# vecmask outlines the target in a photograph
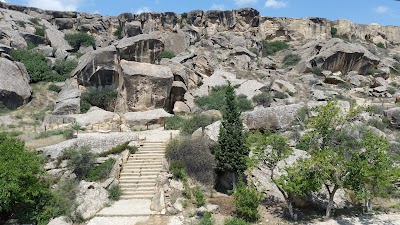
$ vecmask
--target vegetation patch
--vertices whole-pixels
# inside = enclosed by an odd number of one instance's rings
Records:
[[[108,189],[107,190],[109,195],[109,199],[113,200],[114,201],[118,201],[122,195],[122,190],[119,185],[114,185],[112,186]]]
[[[324,70],[320,67],[312,67],[312,70],[313,74],[318,75],[316,76],[321,76],[323,71]]]
[[[124,151],[127,150],[132,154],[136,153],[138,149],[136,146],[129,146],[129,141],[123,143],[118,145],[107,151],[99,154],[100,157],[105,157],[111,154],[119,154]]]
[[[298,64],[300,62],[301,58],[299,55],[295,54],[288,54],[290,55],[286,55],[283,60],[283,64],[286,66],[294,66]]]
[[[66,34],[64,37],[65,39],[73,48],[78,49],[82,46],[87,47],[87,46],[91,46],[95,47],[95,41],[94,37],[86,33],[82,32],[77,32],[79,33]]]
[[[59,163],[62,160],[68,159],[68,166],[76,175],[79,180],[81,180],[87,176],[90,170],[94,167],[95,163],[96,155],[89,150],[91,149],[87,146],[84,146],[79,148],[75,147],[72,147],[64,151],[63,155],[58,158]]]
[[[34,34],[38,36],[44,37],[45,36],[45,32],[44,27],[36,27],[35,30]]]
[[[170,130],[175,129],[179,129],[181,130],[183,134],[191,134],[199,128],[205,127],[213,123],[219,119],[220,118],[212,117],[200,114],[194,114],[186,118],[183,116],[175,115],[172,117],[167,118],[166,125],[166,129]]]
[[[73,130],[69,129],[65,130],[52,130],[44,131],[40,133],[36,136],[35,135],[35,139],[42,139],[47,138],[53,136],[62,135],[62,136],[67,138],[68,140],[73,134]]]
[[[272,95],[266,92],[263,92],[259,94],[254,96],[252,99],[255,104],[256,102],[256,105],[260,105],[264,107],[269,107],[273,100]]]
[[[95,181],[103,181],[108,178],[108,176],[110,173],[116,161],[115,160],[115,159],[110,158],[103,163],[97,166],[90,170],[85,178],[85,180],[90,182]]]
[[[175,53],[172,51],[167,50],[160,52],[159,57],[159,61],[164,58],[166,58],[171,59],[175,57]]]
[[[199,188],[201,187],[195,187],[192,191],[194,197],[196,202],[197,207],[200,207],[205,205],[205,198],[203,193],[201,189]]]
[[[262,49],[262,54],[265,58],[265,56],[274,55],[275,53],[285,49],[289,48],[289,46],[286,42],[282,41],[276,41],[270,42],[266,40],[263,40],[262,43],[263,48]]]
[[[122,39],[123,37],[123,26],[119,25],[118,26],[117,28],[114,32],[114,37],[115,35],[118,39]]]
[[[52,83],[52,84],[49,85],[48,88],[49,91],[53,91],[58,93],[62,90],[61,87],[58,86]]]
[[[104,87],[106,88],[89,88],[81,94],[81,110],[83,113],[87,112],[90,108],[92,106],[96,106],[100,108],[104,109],[108,111],[114,111],[115,104],[116,102],[118,92],[114,88],[108,87]]]
[[[239,182],[236,187],[233,194],[234,200],[234,204],[236,207],[237,212],[237,216],[248,222],[255,222],[259,220],[260,216],[258,211],[258,207],[261,202],[263,198],[263,195],[254,188],[246,186],[243,182]]]

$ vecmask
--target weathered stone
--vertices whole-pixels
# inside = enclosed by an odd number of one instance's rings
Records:
[[[69,44],[64,38],[64,33],[54,28],[48,28],[50,29],[45,29],[45,37],[50,41],[51,47],[62,50],[68,51],[73,49]]]
[[[180,101],[176,101],[174,105],[173,110],[174,114],[182,114],[189,113],[190,111],[190,109],[184,102]]]
[[[371,82],[370,88],[371,86],[371,88],[375,88],[381,86],[388,87],[389,84],[388,83],[384,78],[380,77],[378,77],[374,78]]]
[[[141,23],[138,21],[134,21],[126,23],[124,28],[126,36],[129,37],[133,37],[143,33],[142,32]]]
[[[124,114],[124,116],[126,123],[132,126],[143,126],[155,124],[163,124],[165,120],[167,117],[171,117],[172,115],[168,113],[163,109],[154,109],[156,110],[152,110],[141,112],[129,112]]]
[[[63,88],[59,94],[57,99],[55,102],[55,107],[53,113],[53,114],[58,115],[66,115],[71,114],[80,113],[80,92],[77,81],[75,78],[68,80]]]
[[[328,97],[325,94],[322,90],[317,90],[315,89],[311,91],[312,94],[314,98],[316,98],[317,101],[323,101],[327,100]]]
[[[275,80],[271,88],[271,90],[282,92],[295,93],[297,93],[297,91],[295,87],[293,85],[286,81],[282,80]]]
[[[113,112],[111,112],[101,109],[97,107],[91,107],[87,113],[83,114],[72,115],[73,118],[75,118],[76,122],[82,126],[86,126],[101,123],[110,123],[114,120],[118,120],[119,118],[118,114]]]
[[[0,81],[0,100],[6,107],[11,109],[15,109],[25,104],[30,101],[32,92],[29,83],[29,76],[25,68],[22,64],[16,63],[4,58],[0,58]]]
[[[389,119],[391,120],[392,127],[393,126],[399,128],[400,126],[400,107],[396,107],[384,111],[384,115]]]
[[[101,185],[94,182],[89,182],[81,181],[79,185],[79,190],[77,194],[76,199],[77,207],[76,212],[80,214],[84,220],[88,219],[92,217],[110,202],[108,198],[108,193]]]
[[[334,84],[336,85],[341,83],[345,83],[345,81],[341,78],[339,76],[331,75],[333,76],[329,76],[325,77],[324,82],[328,84]]]
[[[49,225],[70,225],[74,224],[71,222],[73,221],[67,222],[68,220],[69,219],[63,216],[62,217],[58,217],[51,220],[48,224]]]

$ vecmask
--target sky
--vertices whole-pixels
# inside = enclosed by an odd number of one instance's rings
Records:
[[[131,13],[152,12],[172,12],[181,13],[199,9],[205,11],[213,9],[226,10],[248,7],[256,8],[260,12],[262,16],[298,18],[315,17],[320,17],[327,18],[331,20],[342,19],[346,19],[356,23],[366,24],[377,23],[383,25],[393,25],[400,26],[400,1],[390,0],[0,0],[12,4],[16,4],[54,10],[87,12],[90,13],[98,13],[102,15],[118,15],[125,12]]]

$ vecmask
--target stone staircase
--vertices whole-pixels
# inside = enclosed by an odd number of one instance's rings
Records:
[[[165,142],[147,141],[149,142],[142,142],[139,148],[137,153],[130,155],[128,161],[123,165],[122,170],[120,174],[120,186],[122,190],[122,194],[121,199],[152,199],[156,192],[156,179],[159,173],[163,171],[163,161],[165,154]]]

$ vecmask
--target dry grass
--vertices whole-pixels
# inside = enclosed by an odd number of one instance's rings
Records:
[[[60,135],[56,135],[58,136],[53,136],[46,138],[34,140],[28,141],[27,140],[26,145],[28,148],[32,148],[34,149],[48,146],[53,145],[59,143],[63,141],[65,141],[65,137],[64,137]]]

